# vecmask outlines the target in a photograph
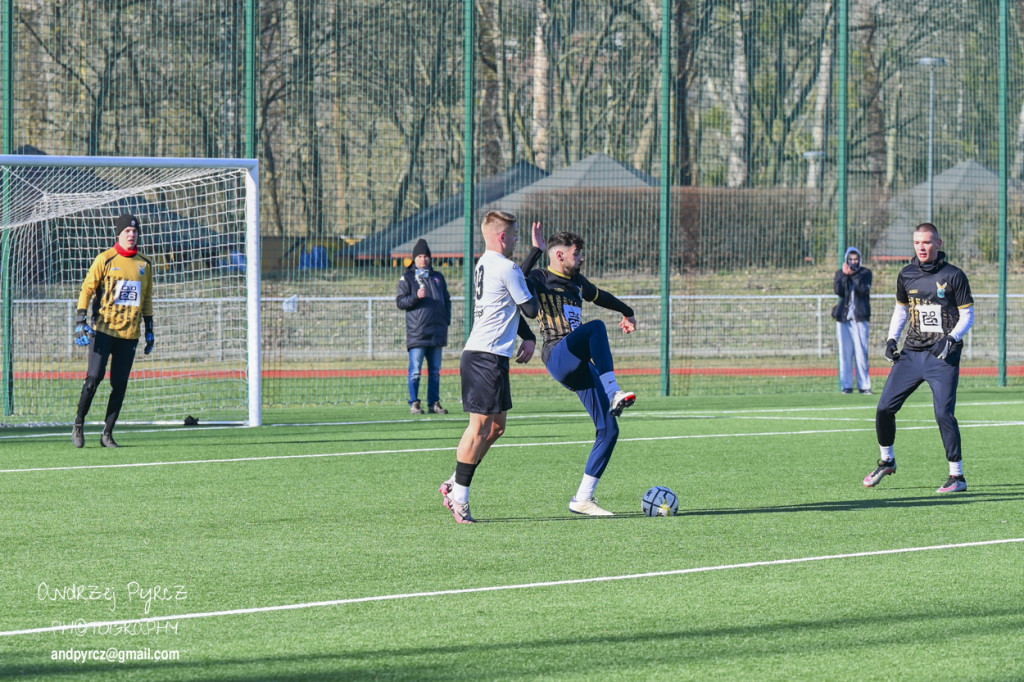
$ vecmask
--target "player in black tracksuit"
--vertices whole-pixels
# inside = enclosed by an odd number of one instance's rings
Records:
[[[963,338],[974,322],[974,303],[968,278],[963,271],[947,262],[936,227],[930,223],[921,223],[915,230],[913,239],[916,256],[898,275],[896,293],[896,306],[890,325],[884,356],[894,364],[876,410],[876,431],[881,453],[877,468],[863,480],[868,488],[877,485],[883,477],[897,471],[893,447],[896,429],[895,416],[906,400],[922,382],[927,382],[932,391],[935,417],[939,427],[950,470],[949,479],[937,492],[961,492],[967,489],[962,466],[961,438],[955,414],[956,395]],[[905,325],[908,329],[902,352],[898,350],[898,340]]]

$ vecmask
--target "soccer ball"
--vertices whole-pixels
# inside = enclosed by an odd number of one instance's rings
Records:
[[[672,516],[676,515],[678,511],[679,501],[677,495],[669,488],[662,486],[655,486],[647,491],[642,498],[642,509],[644,514],[651,517],[662,516]]]

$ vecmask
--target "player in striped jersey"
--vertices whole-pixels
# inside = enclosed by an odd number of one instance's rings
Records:
[[[152,293],[153,274],[151,261],[137,251],[141,226],[139,220],[131,214],[122,214],[115,221],[116,245],[99,255],[92,264],[83,283],[79,299],[74,340],[77,346],[89,346],[87,376],[82,389],[72,432],[73,446],[84,447],[84,421],[89,410],[98,385],[102,381],[109,359],[111,389],[101,439],[103,447],[118,447],[111,434],[120,413],[140,334],[141,326],[145,324],[145,353],[149,355],[154,345]],[[91,316],[87,311],[91,300],[92,306]]]
[[[599,506],[594,496],[596,487],[610,459],[619,434],[617,417],[636,400],[635,394],[621,389],[617,381],[606,327],[602,320],[582,321],[582,302],[586,300],[623,315],[619,325],[626,334],[636,330],[634,310],[614,296],[599,289],[579,272],[585,260],[583,239],[573,232],[560,232],[545,241],[540,223],[533,223],[533,248],[524,262],[523,268],[539,299],[540,311],[538,315],[543,339],[542,358],[551,376],[568,389],[576,392],[596,426],[596,438],[578,491],[569,504],[570,512],[594,516],[614,515]],[[546,249],[550,264],[546,270],[531,270]]]

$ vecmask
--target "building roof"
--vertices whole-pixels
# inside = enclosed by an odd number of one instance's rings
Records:
[[[647,187],[656,186],[659,180],[638,170],[629,167],[602,153],[595,153],[507,194],[483,202],[482,211],[499,209],[519,213],[531,204],[531,199],[538,194],[569,189],[585,189]],[[461,209],[458,216],[428,231],[420,232],[393,247],[390,253],[392,258],[411,257],[413,247],[419,238],[426,239],[431,249],[433,257],[462,257],[464,253],[465,225]],[[483,251],[482,239],[474,234],[476,255]]]
[[[412,246],[419,238],[443,225],[452,223],[463,224],[464,206],[464,192],[459,192],[433,205],[374,234],[345,250],[344,257],[359,259],[390,258],[397,245],[409,242],[408,255],[412,256]],[[547,172],[527,162],[521,161],[503,172],[480,181],[476,184],[474,193],[477,205],[490,204],[515,191],[547,176]],[[435,251],[433,244],[430,248]]]
[[[973,160],[965,160],[933,177],[934,198],[932,208],[932,220],[939,229],[944,241],[949,242],[961,256],[971,258],[978,255],[979,249],[977,242],[983,226],[997,220],[1000,189],[999,174]],[[870,258],[877,260],[908,260],[913,257],[912,234],[915,226],[927,220],[928,210],[929,182],[925,181],[894,197],[889,201],[890,222],[873,245]],[[1010,198],[1019,204],[1024,197],[1024,188],[1020,181],[1010,179],[1007,190]]]

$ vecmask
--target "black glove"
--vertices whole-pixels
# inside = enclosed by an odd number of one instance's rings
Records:
[[[956,342],[956,341],[952,336],[947,335],[934,344],[930,350],[931,354],[944,361]]]
[[[95,333],[88,325],[86,319],[86,311],[83,309],[78,309],[76,315],[76,324],[74,334],[74,343],[79,346],[88,346],[91,338]]]
[[[886,341],[886,347],[884,355],[886,359],[892,363],[894,363],[899,359],[900,353],[898,349],[898,343],[896,339],[891,338]]]
[[[152,317],[144,318],[146,328],[144,354],[148,355],[152,352],[154,344],[153,322]]]

